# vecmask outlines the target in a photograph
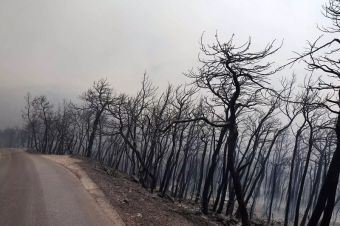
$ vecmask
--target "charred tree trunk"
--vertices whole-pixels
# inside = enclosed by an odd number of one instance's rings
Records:
[[[340,163],[339,165],[340,159],[340,113],[337,117],[336,130],[336,139],[337,137],[336,149],[333,155],[326,177],[324,182],[319,193],[317,202],[310,219],[307,225],[310,226],[315,226],[319,223],[322,213],[323,217],[320,225],[324,226],[329,225],[334,207],[336,191],[339,178],[340,168]]]
[[[209,199],[209,193],[213,180],[216,167],[217,163],[217,158],[223,142],[224,137],[227,131],[227,127],[223,127],[220,133],[217,145],[212,155],[210,167],[206,178],[202,194],[202,204],[201,208],[203,213],[206,214],[208,213]]]

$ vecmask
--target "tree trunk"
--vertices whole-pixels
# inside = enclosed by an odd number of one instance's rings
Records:
[[[214,151],[212,156],[211,161],[210,167],[206,178],[202,194],[202,204],[201,208],[203,213],[206,214],[208,213],[209,197],[209,193],[211,185],[213,181],[214,173],[216,168],[217,162],[217,158],[222,145],[224,136],[227,131],[227,127],[223,127],[221,131],[217,145]]]
[[[330,164],[325,180],[321,188],[317,202],[311,217],[307,225],[310,226],[316,226],[321,218],[323,212],[323,218],[321,224],[323,226],[329,225],[334,206],[335,199],[335,195],[339,178],[340,166],[339,161],[340,163],[340,114],[338,114],[336,126],[337,145]]]

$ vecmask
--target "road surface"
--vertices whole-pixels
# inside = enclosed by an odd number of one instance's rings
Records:
[[[101,212],[95,202],[79,182],[79,180],[66,169],[53,162],[38,155],[30,154],[23,151],[10,149],[0,149],[0,226],[87,226],[108,226],[112,224],[108,217]]]

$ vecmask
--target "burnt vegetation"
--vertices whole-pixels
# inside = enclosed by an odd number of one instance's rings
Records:
[[[170,84],[164,92],[160,92],[144,74],[140,90],[133,96],[117,94],[105,79],[94,82],[92,86],[82,94],[78,104],[65,102],[56,108],[44,96],[33,97],[28,94],[25,98],[26,104],[23,113],[25,128],[21,131],[11,131],[22,139],[25,146],[40,153],[53,154],[72,154],[84,156],[98,161],[107,167],[126,173],[137,180],[143,187],[164,197],[179,201],[190,201],[200,206],[202,214],[219,214],[237,218],[246,226],[251,225],[254,219],[263,218],[268,224],[274,219],[280,219],[284,225],[327,225],[336,220],[340,207],[339,203],[338,184],[340,169],[340,133],[339,96],[340,61],[339,54],[340,40],[336,37],[340,31],[340,1],[332,0],[324,7],[324,14],[332,23],[330,27],[322,28],[326,35],[311,43],[307,51],[301,53],[286,65],[277,68],[271,61],[281,46],[273,42],[261,49],[254,49],[251,40],[239,46],[234,36],[225,42],[216,37],[214,43],[207,44],[202,41],[198,68],[185,73],[192,83],[175,87]],[[286,76],[279,87],[272,87],[272,80],[282,69],[295,64],[304,64],[311,74],[305,78],[303,84],[296,84],[294,76]],[[1,137],[5,137],[8,132],[0,132]]]

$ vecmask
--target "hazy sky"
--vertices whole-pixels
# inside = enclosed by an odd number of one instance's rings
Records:
[[[73,100],[96,80],[106,76],[117,91],[133,93],[137,90],[145,69],[154,83],[162,88],[169,82],[176,83],[184,82],[185,78],[182,73],[197,65],[200,35],[205,31],[206,40],[213,38],[216,31],[222,37],[230,37],[234,32],[236,40],[245,41],[251,35],[255,47],[262,47],[268,42],[276,38],[280,43],[284,38],[284,45],[278,56],[283,62],[293,56],[292,51],[302,50],[308,40],[313,40],[318,34],[316,25],[322,23],[321,6],[325,1],[307,0],[174,0],[169,1],[159,0],[28,0],[0,0],[0,128],[17,125],[21,122],[21,110],[24,104],[23,97],[28,91],[34,95],[46,93],[52,101],[59,101],[64,98]]]

